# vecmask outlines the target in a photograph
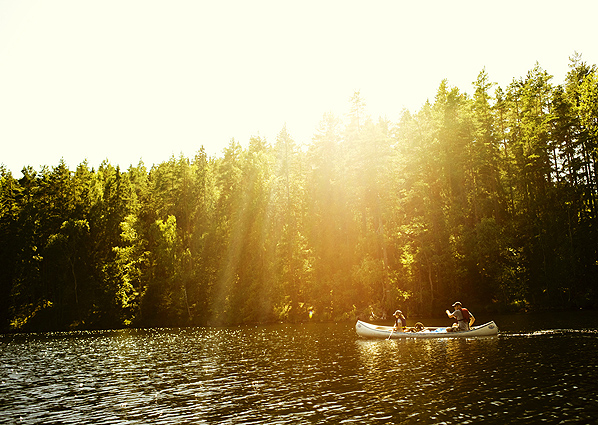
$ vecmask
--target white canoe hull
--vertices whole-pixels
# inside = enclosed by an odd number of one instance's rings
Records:
[[[477,326],[472,327],[469,331],[447,332],[445,327],[440,327],[436,328],[432,327],[427,328],[423,331],[417,332],[399,332],[393,331],[393,326],[382,326],[372,324],[358,320],[356,324],[356,331],[359,336],[367,338],[395,339],[406,338],[444,338],[489,336],[498,335],[498,328],[493,321]]]

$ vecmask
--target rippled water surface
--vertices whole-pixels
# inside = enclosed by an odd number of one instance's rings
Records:
[[[267,423],[280,424],[311,423],[498,423],[596,423],[598,415],[598,315],[594,313],[494,317],[501,331],[498,337],[463,339],[403,340],[365,340],[356,336],[353,323],[261,326],[256,327],[138,330],[21,335],[0,336],[0,423],[134,424],[139,423],[173,424],[188,423]]]

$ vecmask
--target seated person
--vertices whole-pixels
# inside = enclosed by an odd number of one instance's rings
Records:
[[[403,327],[406,326],[406,319],[402,312],[400,310],[396,310],[394,314],[393,315],[395,318],[394,331],[401,332],[403,332]]]
[[[425,327],[422,322],[417,322],[412,328],[408,328],[408,331],[411,332],[420,332],[424,330],[425,328]]]

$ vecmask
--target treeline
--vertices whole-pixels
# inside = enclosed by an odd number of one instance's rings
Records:
[[[388,314],[398,307],[411,314],[434,315],[458,298],[477,312],[509,309],[598,307],[598,166],[598,72],[575,55],[565,82],[555,86],[550,75],[538,66],[505,88],[494,88],[484,70],[478,75],[471,97],[442,81],[433,104],[428,102],[414,115],[406,111],[397,123],[369,118],[359,92],[354,95],[345,121],[326,113],[308,146],[301,147],[283,127],[273,144],[257,136],[244,148],[233,140],[218,158],[210,158],[201,148],[194,158],[176,157],[147,169],[142,163],[125,171],[105,162],[95,171],[85,161],[72,172],[63,162],[51,169],[24,168],[20,180],[1,168],[0,205],[0,318],[3,329],[29,330],[137,326],[170,326],[314,320],[343,320],[371,314]]]

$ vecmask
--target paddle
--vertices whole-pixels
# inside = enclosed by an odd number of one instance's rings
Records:
[[[388,338],[386,339],[390,340],[392,335],[394,331],[394,327],[391,331],[391,333],[390,333]]]

